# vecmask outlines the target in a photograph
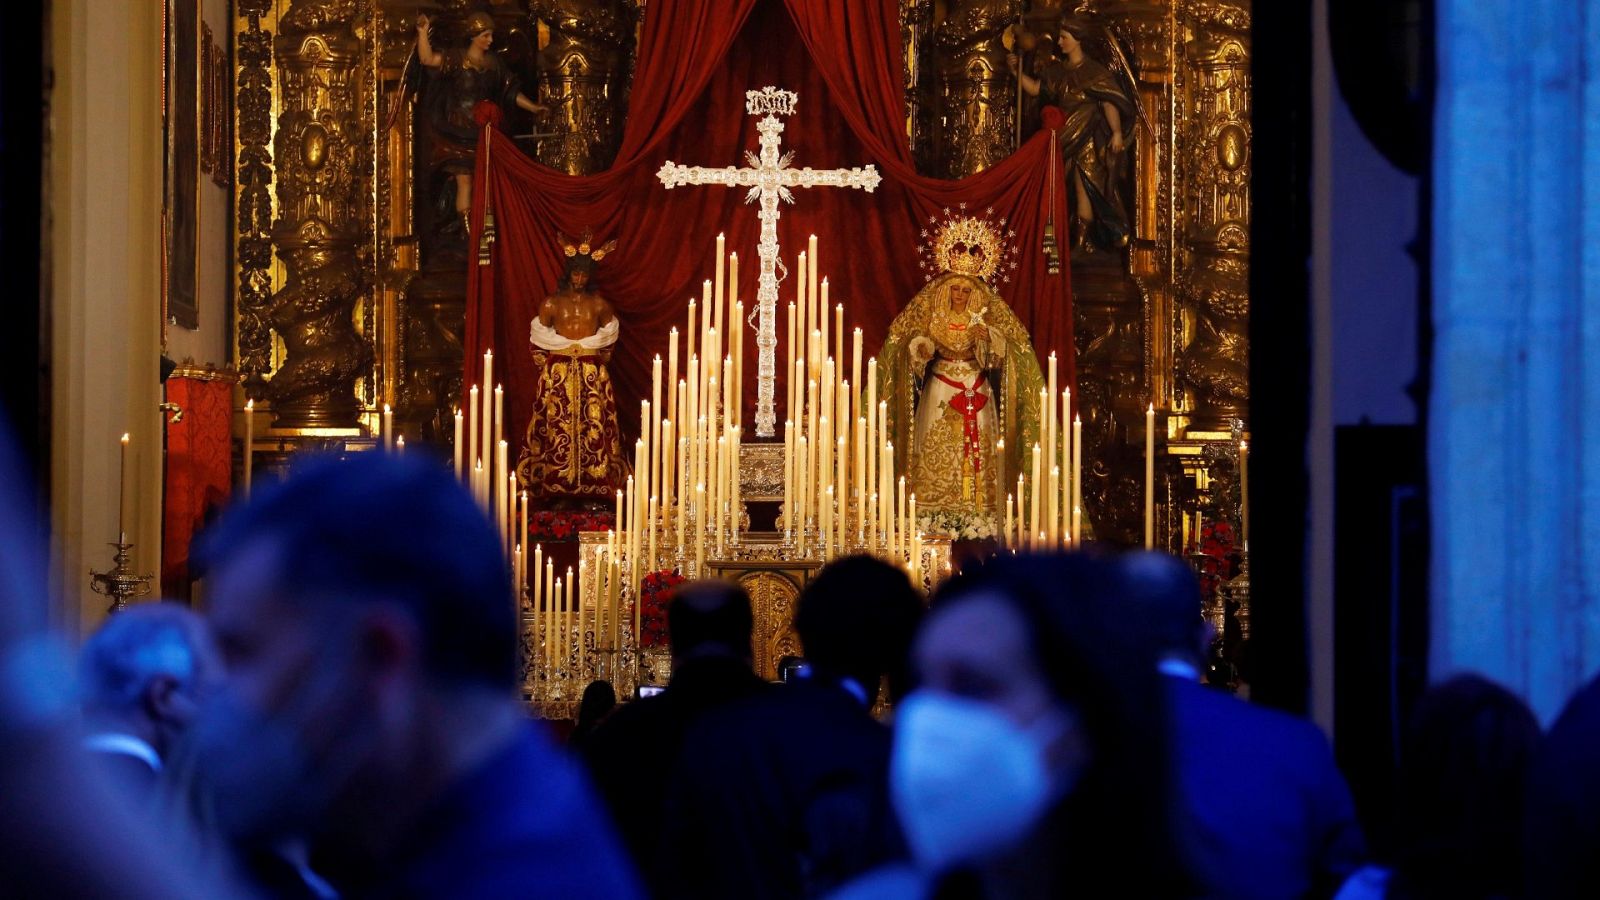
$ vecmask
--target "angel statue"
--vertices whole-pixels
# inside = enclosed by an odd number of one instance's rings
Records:
[[[462,48],[437,49],[432,43],[432,25],[427,15],[417,17],[415,53],[402,78],[402,90],[414,89],[421,81],[410,67],[414,59],[429,76],[419,109],[419,126],[428,139],[428,164],[433,171],[448,175],[449,195],[457,222],[464,232],[471,202],[474,156],[481,128],[477,107],[486,101],[502,109],[512,106],[539,115],[549,110],[522,92],[520,79],[511,72],[492,49],[495,24],[493,18],[482,11],[469,14],[464,21],[468,44]],[[391,117],[403,104],[392,106]]]
[[[627,479],[628,468],[621,441],[614,392],[607,365],[621,329],[610,302],[590,287],[596,264],[615,249],[615,240],[595,248],[587,233],[577,241],[561,236],[566,271],[557,291],[543,300],[531,324],[530,339],[536,372],[533,406],[526,434],[526,451],[517,464],[519,479],[538,500],[604,500],[614,496]]]
[[[1024,450],[1038,440],[1040,416],[1038,394],[1045,383],[1026,328],[991,286],[1007,252],[997,227],[983,218],[963,216],[949,220],[932,238],[931,267],[939,272],[893,320],[880,355],[879,391],[889,404],[888,432],[895,446],[897,468],[908,475],[920,509],[936,514],[993,516],[1004,503],[1004,489],[1019,473]]]
[[[1114,35],[1103,26],[1095,26],[1087,16],[1069,12],[1061,18],[1056,32],[1057,53],[1040,67],[1036,77],[1023,70],[1016,55],[1008,55],[1008,64],[1026,94],[1039,100],[1040,105],[1058,107],[1066,119],[1056,130],[1066,171],[1070,173],[1073,207],[1078,224],[1075,245],[1086,252],[1098,248],[1112,250],[1127,246],[1131,232],[1128,211],[1121,194],[1125,155],[1134,137],[1136,118],[1140,114],[1130,67]],[[1084,42],[1103,48],[1114,69],[1091,58],[1085,51]]]

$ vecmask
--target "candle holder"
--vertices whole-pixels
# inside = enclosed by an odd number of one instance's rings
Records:
[[[91,588],[95,592],[113,599],[107,613],[113,614],[125,609],[129,600],[148,595],[151,591],[152,575],[135,575],[130,564],[130,552],[133,545],[121,540],[111,544],[116,550],[113,559],[113,568],[104,573],[91,571]]]

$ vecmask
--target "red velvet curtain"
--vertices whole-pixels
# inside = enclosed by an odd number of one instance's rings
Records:
[[[1028,327],[1041,358],[1056,351],[1069,384],[1072,378],[1070,291],[1065,264],[1058,275],[1048,275],[1041,240],[1050,203],[1055,203],[1058,235],[1065,241],[1065,190],[1044,132],[994,169],[956,181],[920,177],[907,150],[897,0],[658,0],[647,7],[623,145],[613,168],[591,177],[570,177],[534,163],[498,132],[479,149],[473,217],[475,245],[487,198],[498,231],[489,266],[471,264],[466,331],[466,385],[476,383],[486,347],[496,351],[496,378],[507,387],[508,438],[520,446],[528,417],[526,387],[533,376],[528,327],[540,300],[556,288],[564,260],[554,235],[594,229],[596,243],[615,238],[619,248],[599,266],[594,284],[617,308],[623,336],[611,364],[622,426],[629,441],[637,432],[639,400],[648,395],[651,357],[665,352],[668,328],[684,326],[687,301],[712,272],[717,233],[740,258],[740,294],[748,314],[755,308],[759,223],[742,190],[707,186],[663,189],[655,174],[666,158],[687,165],[743,165],[743,152],[757,148],[756,119],[744,113],[745,90],[772,85],[799,93],[797,114],[785,120],[782,147],[795,153],[794,166],[826,168],[876,164],[885,178],[875,193],[839,188],[797,189],[795,204],[782,206],[778,240],[790,269],[810,234],[819,235],[819,274],[830,278],[831,299],[846,304],[847,328],[862,327],[869,355],[878,348],[894,316],[926,281],[916,255],[930,217],[961,209],[1006,218],[1019,250],[1018,267],[998,290]],[[753,421],[756,390],[754,335],[746,335],[746,422]],[[795,295],[793,278],[781,284],[777,323],[782,348],[786,304]],[[781,428],[784,366],[780,358],[779,415]]]

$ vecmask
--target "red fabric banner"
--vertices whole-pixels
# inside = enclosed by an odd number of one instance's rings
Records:
[[[164,484],[161,589],[165,597],[185,599],[188,593],[188,563],[192,538],[227,499],[231,490],[232,466],[231,440],[232,428],[232,385],[224,381],[208,381],[174,376],[166,382],[166,398],[184,411],[181,421],[167,425],[167,452]]]
[[[713,272],[716,234],[726,233],[728,250],[740,256],[739,291],[747,316],[755,312],[759,221],[743,190],[712,186],[665,189],[655,177],[663,161],[705,166],[744,165],[744,153],[757,148],[756,118],[745,114],[745,91],[770,85],[798,92],[797,114],[785,120],[782,150],[795,152],[793,167],[833,168],[875,164],[885,178],[874,193],[842,188],[795,189],[795,204],[782,206],[778,238],[791,276],[781,283],[776,326],[782,354],[787,303],[795,297],[795,261],[811,233],[819,236],[819,275],[829,277],[832,302],[846,304],[846,329],[863,328],[866,356],[875,353],[895,315],[925,282],[916,247],[927,239],[930,218],[961,210],[1006,220],[1020,253],[1009,281],[995,286],[1029,329],[1040,357],[1057,352],[1069,385],[1072,381],[1070,289],[1065,259],[1058,275],[1048,275],[1041,237],[1053,201],[1058,238],[1066,244],[1065,189],[1048,135],[1042,132],[994,169],[956,181],[919,176],[908,151],[897,0],[661,0],[647,6],[624,139],[614,167],[593,176],[572,177],[532,162],[498,131],[480,145],[474,195],[472,247],[481,231],[486,198],[492,208],[497,234],[488,266],[470,263],[464,385],[477,382],[484,349],[496,350],[496,376],[507,389],[508,438],[522,446],[534,373],[528,331],[540,300],[554,290],[564,267],[556,232],[574,235],[593,228],[595,245],[616,238],[619,247],[600,264],[593,283],[617,308],[622,338],[610,364],[628,453],[638,428],[639,400],[648,397],[651,357],[665,354],[669,327],[684,328],[687,302]],[[753,333],[746,338],[745,422],[754,423],[757,355]],[[781,433],[784,362],[780,358],[777,397]]]

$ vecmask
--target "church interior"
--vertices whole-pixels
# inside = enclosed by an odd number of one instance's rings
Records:
[[[520,868],[464,882],[457,867],[378,866],[381,828],[367,857],[302,830],[231,873],[135,853],[154,828],[129,810],[126,895],[279,895],[507,896],[521,876],[559,896],[833,896],[874,865],[904,857],[917,878],[871,882],[877,896],[931,896],[969,865],[976,895],[1056,895],[1070,885],[1188,896],[1405,896],[1513,881],[1504,896],[1566,896],[1559,851],[1592,852],[1594,815],[1532,797],[1555,763],[1599,744],[1600,553],[1588,546],[1600,472],[1591,397],[1600,177],[1600,15],[1564,0],[652,0],[39,0],[16,6],[0,39],[0,220],[15,294],[0,364],[13,593],[0,617],[0,757],[11,720],[78,740],[31,692],[52,664],[92,665],[96,636],[157,607],[211,629],[229,670],[265,671],[244,637],[294,590],[360,593],[359,578],[440,608],[354,644],[356,660],[403,658],[501,677],[500,706],[424,681],[433,721],[381,677],[342,716],[394,741],[402,720],[467,756],[463,735],[509,710],[575,749],[600,805],[547,812],[565,825],[559,845],[516,844]],[[1186,781],[1187,702],[1165,725],[1187,810],[1169,842],[1154,786],[1117,815],[1130,838],[1114,850],[1053,818],[1004,819],[1005,778],[984,813],[915,790],[917,731],[958,763],[1000,770],[1012,733],[926,702],[940,687],[939,636],[999,593],[1063,595],[1054,613],[999,605],[1050,684],[1085,691],[1056,730],[1089,734],[1084,784],[1110,791],[1104,756],[1161,767],[1130,747],[1144,656],[1156,616],[1136,599],[1166,577],[1192,585],[1198,650],[1159,668],[1229,700],[1195,741],[1243,773],[1203,790]],[[808,769],[780,752],[815,712],[794,699],[689,721],[696,630],[719,628],[726,591],[738,596],[740,689],[826,680],[828,634],[883,667],[839,680],[873,715],[838,727],[839,748],[868,726],[897,855],[842,862],[810,843],[795,874],[754,849],[766,832],[704,799],[723,789],[674,755],[698,734],[726,781],[780,782]],[[1207,803],[1241,805],[1325,770],[1340,786],[1306,816],[1330,818],[1311,882],[1287,873],[1290,849],[1209,853]],[[218,720],[196,699],[195,737],[138,738],[161,774],[267,784],[292,755],[207,769]],[[1529,809],[1418,863],[1417,823],[1450,819],[1448,776],[1483,784],[1484,809]],[[1011,871],[984,854],[1072,836],[1105,853],[1098,865]],[[1526,764],[1462,752],[1472,714],[1527,743]],[[919,598],[914,635],[868,610],[868,583]],[[39,841],[57,849],[107,836],[62,805]],[[1102,811],[1053,770],[1031,788],[1057,810]],[[769,867],[747,884],[734,861],[690,861],[716,835]],[[53,801],[44,789],[0,804],[0,835]],[[1280,754],[1254,709],[1306,728]],[[1102,881],[1117,860],[1152,861],[1150,880]],[[0,869],[64,878],[0,850]],[[364,808],[329,786],[323,816]],[[280,561],[249,578],[270,531]],[[38,761],[83,796],[72,765]],[[59,885],[106,887],[94,865]],[[504,618],[505,649],[474,632]],[[495,612],[464,611],[487,584]]]

